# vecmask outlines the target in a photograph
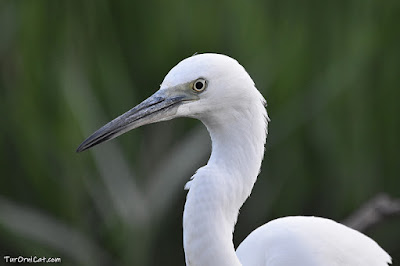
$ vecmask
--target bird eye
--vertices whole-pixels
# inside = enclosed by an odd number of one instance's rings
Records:
[[[194,82],[192,86],[193,90],[197,92],[201,92],[205,89],[207,84],[205,79],[200,78],[198,79]]]

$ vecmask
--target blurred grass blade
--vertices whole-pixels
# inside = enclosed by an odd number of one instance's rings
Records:
[[[50,247],[54,250],[69,257],[77,263],[83,265],[106,265],[102,263],[111,261],[106,252],[100,248],[83,234],[40,211],[21,206],[6,199],[0,196],[0,223],[3,227],[12,232],[25,238],[28,238],[34,241]]]
[[[190,176],[194,174],[195,170],[200,167],[202,162],[205,164],[211,148],[210,138],[204,126],[197,127],[187,134],[185,138],[169,151],[164,154],[166,154],[160,164],[150,176],[152,177],[151,182],[147,185],[148,197],[151,202],[153,213],[158,216],[162,216],[164,212],[168,210],[168,205],[174,202],[172,198],[177,196],[181,193],[183,193],[183,185],[185,180],[189,181]],[[157,217],[152,217],[153,219],[157,219]]]
[[[148,210],[146,202],[136,185],[134,176],[116,142],[112,142],[107,145],[106,151],[99,152],[93,151],[91,153],[94,157],[96,166],[101,176],[114,205],[121,219],[127,224],[142,224],[147,222]],[[87,135],[100,125],[99,121],[102,113],[96,98],[87,81],[83,76],[78,63],[69,57],[68,63],[65,70],[60,73],[64,73],[63,82],[63,91],[67,102],[76,118],[82,131]]]

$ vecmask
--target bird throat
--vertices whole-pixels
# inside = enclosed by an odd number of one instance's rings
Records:
[[[250,194],[259,172],[264,152],[264,147],[266,136],[266,127],[265,110],[260,102],[261,107],[256,105],[236,113],[219,121],[202,121],[206,126],[210,134],[212,142],[212,152],[208,164],[197,171],[190,183],[190,187],[185,205],[183,221],[185,257],[187,265],[213,265],[224,266],[241,265],[236,255],[233,243],[233,233],[240,208]],[[263,112],[252,108],[263,108]]]

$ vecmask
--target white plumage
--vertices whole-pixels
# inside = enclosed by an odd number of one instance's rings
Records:
[[[184,245],[186,264],[193,266],[224,266],[247,265],[262,266],[319,265],[334,266],[341,265],[364,266],[384,266],[391,262],[391,258],[378,244],[368,237],[352,229],[328,219],[313,217],[287,217],[274,220],[256,229],[241,243],[236,252],[232,241],[234,228],[240,208],[250,194],[259,172],[263,157],[269,119],[266,112],[264,99],[243,67],[235,60],[226,56],[217,54],[200,54],[188,58],[182,61],[167,74],[158,92],[126,113],[115,119],[97,131],[81,144],[77,151],[82,151],[142,125],[171,119],[177,117],[190,117],[200,119],[208,129],[212,142],[212,152],[207,165],[199,169],[186,185],[188,192],[183,217]]]
[[[339,266],[348,265],[369,265],[373,266],[384,265],[386,266],[391,260],[390,256],[373,240],[359,232],[329,219],[317,217],[291,216],[273,220],[255,230],[242,242],[237,251],[238,256],[243,265],[311,265]]]

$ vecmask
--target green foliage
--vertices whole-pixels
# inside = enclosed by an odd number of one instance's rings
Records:
[[[399,160],[400,136],[399,72],[400,68],[400,1],[373,1],[236,1],[37,1],[0,1],[0,109],[2,116],[0,166],[0,255],[61,257],[64,265],[182,265],[184,261],[182,245],[181,219],[185,194],[182,187],[196,169],[206,162],[210,145],[205,130],[196,122],[186,119],[144,127],[83,154],[75,154],[75,149],[85,137],[109,120],[127,110],[154,92],[169,69],[182,59],[198,52],[217,52],[233,56],[246,68],[267,100],[271,120],[263,169],[252,195],[241,211],[235,235],[236,245],[254,228],[273,218],[290,215],[319,215],[340,221],[377,193],[384,192],[400,198]],[[395,262],[400,260],[400,232],[399,219],[381,223],[368,234],[378,241],[394,258]]]

